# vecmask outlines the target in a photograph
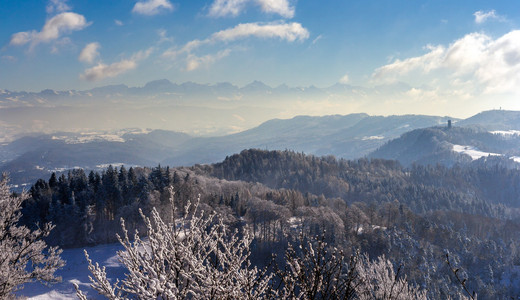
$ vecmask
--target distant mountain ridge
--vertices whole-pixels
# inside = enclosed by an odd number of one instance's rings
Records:
[[[131,87],[123,84],[102,86],[86,90],[76,90],[56,91],[48,89],[38,92],[0,90],[0,142],[11,141],[30,132],[44,132],[49,133],[66,129],[74,132],[85,129],[94,130],[111,130],[134,127],[145,128],[158,128],[168,130],[186,132],[194,135],[209,136],[227,135],[257,126],[266,120],[277,118],[286,118],[298,115],[324,115],[363,110],[361,106],[366,105],[366,99],[380,99],[383,95],[400,94],[412,87],[400,83],[369,88],[338,83],[329,87],[291,87],[284,84],[272,87],[260,81],[254,81],[243,86],[239,86],[226,82],[211,84],[204,84],[192,82],[174,83],[167,79],[160,79],[138,86]],[[92,122],[92,117],[96,117],[96,122]]]
[[[241,87],[228,82],[223,82],[212,84],[204,84],[192,82],[174,83],[167,79],[160,79],[151,81],[140,87],[130,87],[124,84],[108,85],[85,90],[71,90],[57,91],[50,89],[43,90],[39,92],[15,91],[0,89],[0,106],[5,107],[23,107],[29,105],[35,105],[39,106],[54,105],[58,103],[66,97],[70,97],[73,99],[84,99],[97,100],[92,97],[100,97],[105,100],[109,97],[128,97],[132,98],[145,95],[150,96],[159,95],[178,96],[177,100],[191,98],[191,96],[208,95],[216,98],[232,94],[236,95],[245,94],[283,94],[292,93],[297,94],[301,97],[312,97],[317,94],[328,95],[332,95],[341,93],[368,92],[368,89],[362,87],[339,83],[333,85],[328,87],[319,88],[314,86],[304,87],[291,87],[285,84],[280,85],[276,87],[272,87],[260,81],[256,80]],[[397,91],[405,91],[411,87],[403,83],[398,83],[394,85],[385,85],[374,87],[377,92],[391,93]]]

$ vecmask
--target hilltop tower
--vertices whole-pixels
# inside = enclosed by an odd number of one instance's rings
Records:
[[[450,120],[448,120],[448,124],[447,125],[448,129],[451,129],[452,127],[452,121]]]

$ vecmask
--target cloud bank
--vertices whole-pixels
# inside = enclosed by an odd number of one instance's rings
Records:
[[[371,78],[377,82],[393,82],[402,80],[406,81],[407,76],[412,76],[427,82],[428,76],[438,78],[439,84],[445,84],[448,89],[460,88],[461,86],[470,87],[470,90],[479,91],[485,94],[492,93],[520,93],[518,89],[520,85],[520,30],[515,30],[495,39],[483,33],[470,33],[447,46],[427,46],[428,52],[421,56],[413,57],[402,60],[397,60],[392,63],[376,69]]]

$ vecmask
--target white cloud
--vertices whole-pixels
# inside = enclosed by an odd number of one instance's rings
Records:
[[[79,61],[85,62],[88,63],[93,63],[95,59],[99,56],[99,52],[98,49],[100,48],[100,44],[96,42],[94,42],[86,45],[80,53],[79,58],[78,56]]]
[[[268,13],[273,13],[281,15],[282,17],[289,18],[293,18],[294,16],[294,7],[291,7],[288,0],[256,0],[256,1],[260,6],[263,12]]]
[[[141,1],[137,2],[133,8],[132,12],[145,15],[149,15],[149,16],[158,14],[163,11],[172,11],[174,10],[174,6],[167,0],[143,0],[145,1]]]
[[[123,73],[136,68],[138,64],[134,61],[130,60],[124,60],[108,65],[101,63],[93,67],[86,70],[79,78],[89,81],[97,81],[109,77],[114,77],[119,75]]]
[[[291,42],[306,40],[309,36],[309,32],[300,23],[243,23],[231,28],[220,31],[213,34],[208,38],[203,40],[192,40],[180,48],[172,48],[165,51],[162,55],[162,57],[174,60],[185,55],[187,58],[187,64],[186,71],[196,70],[200,65],[208,65],[223,57],[229,55],[229,50],[221,51],[215,55],[207,55],[200,57],[192,53],[198,49],[205,45],[221,42],[229,43],[241,39],[250,37],[265,38],[277,38]]]
[[[60,13],[63,12],[70,10],[71,8],[66,2],[68,1],[66,0],[50,0],[48,4],[47,3],[46,11],[48,14],[52,14],[56,12]]]
[[[215,0],[211,6],[209,10],[209,15],[215,17],[223,17],[228,15],[235,16],[239,15],[244,9],[246,4],[249,0]]]
[[[440,66],[445,50],[443,46],[432,46],[430,45],[425,48],[431,51],[422,56],[409,58],[402,60],[397,59],[392,63],[379,68],[373,73],[372,78],[386,82],[392,82],[398,80],[397,76],[403,75],[416,70],[420,70],[427,73],[430,70],[438,68]]]
[[[413,57],[402,60],[397,60],[392,63],[376,69],[372,76],[374,80],[382,82],[405,80],[407,76],[412,76],[416,80],[423,80],[426,84],[432,77],[436,78],[440,85],[444,84],[444,88],[456,89],[460,87],[459,83],[464,82],[464,89],[471,89],[475,92],[490,93],[513,93],[520,94],[519,85],[520,87],[520,30],[514,30],[496,39],[482,33],[470,33],[446,47],[441,45],[428,47],[429,52],[421,56]]]
[[[219,60],[229,55],[231,51],[228,49],[224,49],[226,50],[219,51],[217,54],[213,55],[207,55],[200,57],[198,57],[192,54],[189,54],[187,58],[186,69],[186,71],[192,71],[199,68],[203,66],[207,66],[214,63]]]
[[[293,6],[291,6],[288,0],[215,0],[210,7],[208,15],[214,17],[237,16],[244,11],[248,3],[258,6],[262,12],[272,14],[277,14],[285,18],[293,18],[294,16],[295,10]]]
[[[481,33],[471,33],[458,40],[451,44],[442,58],[443,67],[444,66],[454,70],[459,74],[462,74],[474,71],[481,64],[483,57],[487,55],[487,49],[492,41],[490,37]]]
[[[13,34],[10,41],[10,45],[19,46],[29,43],[31,49],[39,43],[45,43],[56,40],[65,34],[75,31],[81,30],[90,25],[86,20],[84,16],[70,12],[65,12],[57,15],[48,20],[40,32],[34,31],[21,32]]]
[[[476,69],[476,75],[479,81],[485,84],[486,87],[485,92],[491,93],[512,92],[520,94],[520,30],[514,30],[495,40],[492,40],[487,43]]]
[[[246,23],[240,24],[232,28],[220,31],[215,33],[211,36],[211,40],[230,41],[251,36],[262,38],[278,38],[292,42],[296,40],[306,40],[309,36],[309,32],[299,23],[294,22],[292,23],[269,23],[265,24],[257,23]]]
[[[114,22],[117,26],[123,26],[124,24],[122,21],[115,19]]]
[[[340,78],[339,83],[344,84],[350,83],[349,82],[350,80],[348,74],[345,74],[344,76]]]
[[[481,11],[481,10],[474,13],[475,19],[475,23],[480,24],[484,23],[485,22],[489,19],[503,20],[504,18],[498,15],[497,15],[495,10],[491,10],[487,12]]]
[[[105,78],[115,77],[128,71],[134,69],[138,66],[138,61],[145,59],[150,55],[153,50],[152,48],[145,51],[141,51],[135,54],[129,59],[124,59],[118,62],[113,63],[109,65],[100,62],[95,66],[84,71],[84,73],[80,75],[81,79],[89,81],[96,81],[101,80]]]

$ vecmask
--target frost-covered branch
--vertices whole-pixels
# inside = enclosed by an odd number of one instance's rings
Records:
[[[466,278],[462,279],[459,274],[460,269],[458,268],[453,267],[450,261],[448,252],[447,254],[446,252],[446,262],[451,271],[454,275],[457,281],[461,286],[464,291],[469,298],[466,299],[476,300],[477,299],[477,295],[473,290],[472,294],[467,287],[466,283],[467,279]]]
[[[109,299],[123,299],[122,294],[131,298],[148,299],[259,299],[270,293],[270,282],[272,275],[251,265],[249,260],[250,252],[249,248],[253,238],[247,229],[241,236],[237,231],[231,233],[215,213],[208,214],[198,209],[198,201],[193,204],[187,203],[183,217],[176,219],[175,210],[172,210],[171,223],[164,222],[157,210],[153,209],[150,218],[141,213],[146,226],[146,239],[141,239],[137,232],[131,240],[125,226],[124,220],[122,220],[123,236],[118,238],[125,249],[118,252],[119,259],[125,266],[128,272],[123,280],[112,285],[107,278],[105,269],[93,264],[87,256],[93,289]],[[173,191],[170,187],[170,200],[174,207]],[[76,286],[78,298],[84,297],[83,293]]]
[[[395,272],[390,261],[382,256],[372,262],[367,255],[353,254],[348,261],[341,250],[328,246],[323,238],[311,238],[296,249],[290,245],[285,257],[286,267],[282,270],[276,270],[281,282],[280,293],[284,299],[381,299],[395,300],[426,299],[426,292],[408,284],[405,277],[400,278],[399,270]]]
[[[29,197],[24,191],[21,195],[15,196],[11,195],[8,184],[9,180],[7,175],[3,173],[0,183],[0,299],[6,298],[17,290],[23,288],[23,284],[29,282],[37,280],[43,283],[52,283],[61,280],[53,273],[64,265],[64,261],[60,259],[61,250],[55,247],[48,248],[44,240],[50,233],[54,226],[50,224],[46,224],[36,230],[32,230],[24,226],[19,226],[18,222],[21,216],[20,210],[22,202]]]
[[[356,269],[358,273],[360,284],[357,288],[357,298],[363,300],[379,299],[398,300],[421,299],[427,300],[425,291],[413,286],[409,285],[405,277],[399,277],[401,268],[395,272],[392,264],[384,255],[379,257],[375,260],[371,261],[367,255],[363,255],[358,263]]]

